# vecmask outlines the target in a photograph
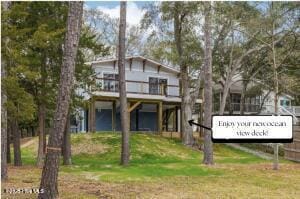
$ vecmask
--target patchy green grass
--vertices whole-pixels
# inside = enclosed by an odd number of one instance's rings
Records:
[[[72,145],[76,153],[72,156],[73,166],[61,166],[63,172],[73,173],[86,175],[89,172],[93,172],[93,177],[103,181],[120,181],[133,180],[137,181],[152,180],[156,178],[175,176],[198,176],[223,175],[224,171],[221,169],[208,168],[200,164],[203,157],[201,152],[182,146],[179,140],[170,139],[151,134],[146,134],[136,133],[131,136],[131,155],[130,166],[126,167],[119,166],[120,158],[120,150],[121,136],[117,133],[97,133],[93,134],[76,134],[72,135]],[[222,163],[234,163],[238,164],[255,163],[262,163],[266,161],[252,155],[229,147],[224,145],[219,144],[215,146],[215,161],[217,164]],[[35,148],[30,146],[22,149],[24,164],[31,165],[35,163],[34,152]],[[87,153],[87,148],[96,148],[102,146],[103,150],[98,153]]]
[[[201,151],[185,147],[177,139],[164,138],[156,135],[136,133],[132,134],[130,142],[131,150],[130,166],[125,167],[119,166],[121,136],[117,133],[97,133],[93,134],[72,134],[72,166],[60,166],[59,183],[61,198],[171,198],[297,198],[300,194],[300,165],[287,161],[281,161],[280,171],[273,171],[271,162],[222,144],[214,144],[214,150],[215,166],[206,166],[201,163],[203,156]],[[41,169],[35,167],[37,144],[37,137],[31,144],[22,148],[22,159],[25,166],[20,168],[10,167],[10,181],[4,185],[8,187],[15,185],[38,187]],[[29,178],[29,182],[23,181]]]

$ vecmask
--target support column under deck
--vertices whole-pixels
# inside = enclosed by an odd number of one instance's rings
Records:
[[[178,132],[178,108],[179,107],[175,106],[175,108],[174,112],[175,110],[174,115],[174,124],[176,124],[172,127],[175,127],[174,131],[177,132]]]
[[[112,103],[112,131],[115,132],[116,130],[116,103],[115,99]]]
[[[158,118],[157,116],[158,120],[158,124],[157,126],[158,130],[157,128],[159,134],[162,134],[163,118],[162,115],[163,115],[163,111],[162,102],[158,102],[157,109]]]
[[[128,100],[127,105],[128,109],[127,112],[128,117],[127,115],[128,119],[128,129],[130,133],[131,127],[130,122],[131,124],[130,112],[131,104]]]
[[[169,113],[169,109],[166,109],[165,111],[165,115],[166,117],[164,123],[165,121],[166,130],[168,133],[168,119]]]
[[[89,120],[88,124],[89,128],[88,127],[89,132],[95,132],[96,130],[96,125],[95,114],[96,116],[95,109],[95,99],[93,98],[92,97],[90,101],[89,112]]]
[[[180,132],[180,136],[182,139],[182,132],[181,128],[182,124],[182,120],[181,115],[182,117],[182,111],[181,106],[177,112],[178,119],[177,122],[178,120],[177,124],[178,132]]]

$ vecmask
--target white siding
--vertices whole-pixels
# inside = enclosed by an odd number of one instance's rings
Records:
[[[179,86],[179,80],[176,73],[167,71],[165,68],[161,67],[159,73],[157,67],[153,64],[146,62],[145,66],[145,70],[143,73],[143,62],[139,60],[134,60],[133,58],[132,64],[131,71],[129,66],[130,64],[129,60],[126,61],[126,80],[149,82],[149,77],[155,77],[167,79],[169,85],[174,85]],[[104,73],[118,73],[118,65],[117,61],[114,70],[114,61],[109,62],[105,62],[101,63],[93,64],[93,68],[98,75],[98,77],[102,78]],[[127,85],[127,92],[149,93],[149,87],[148,83],[141,83],[127,82],[126,87]],[[168,95],[179,96],[179,87],[168,87]]]
[[[275,93],[273,92],[271,92],[268,96],[265,101],[265,105],[270,106],[274,106]],[[283,95],[279,95],[278,100],[278,108],[280,105],[280,101],[282,100],[286,100],[290,101],[290,106],[287,108],[291,108],[291,104],[292,98],[290,96],[282,94]],[[268,91],[264,91],[264,96],[267,92]]]

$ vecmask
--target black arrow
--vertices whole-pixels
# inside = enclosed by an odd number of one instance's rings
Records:
[[[193,124],[199,126],[208,130],[213,130],[210,128],[197,123],[195,123],[193,119],[188,121],[191,127]]]

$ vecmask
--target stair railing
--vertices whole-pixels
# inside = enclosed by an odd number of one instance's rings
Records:
[[[279,115],[291,115],[293,118],[293,123],[296,124],[298,123],[298,119],[295,114],[288,110],[284,107],[282,106],[278,106]],[[275,111],[275,106],[273,105],[264,105],[264,109],[262,110],[266,111],[266,113],[272,114],[276,114]],[[270,106],[271,108],[271,109],[269,108]],[[262,113],[263,115],[263,112]]]

